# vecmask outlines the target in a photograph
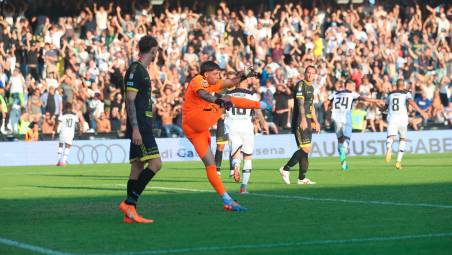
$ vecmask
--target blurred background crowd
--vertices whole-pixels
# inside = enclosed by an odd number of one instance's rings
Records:
[[[118,137],[125,131],[126,116],[123,93],[123,76],[128,66],[137,56],[136,44],[142,36],[148,34],[157,38],[164,53],[165,64],[153,63],[149,68],[153,89],[154,110],[156,118],[155,135],[163,137],[183,136],[181,128],[181,106],[184,90],[193,76],[197,74],[200,62],[214,59],[224,70],[225,74],[238,71],[253,65],[260,74],[258,79],[248,79],[250,89],[256,92],[269,107],[263,111],[269,128],[263,128],[256,122],[256,133],[266,134],[288,132],[293,108],[292,89],[295,83],[303,77],[305,67],[313,64],[318,67],[318,75],[315,81],[315,106],[323,133],[332,130],[331,114],[327,106],[328,96],[349,79],[355,83],[356,91],[364,96],[384,99],[394,87],[397,79],[403,78],[420,108],[430,116],[424,120],[410,108],[410,129],[450,128],[452,123],[452,4],[438,0],[439,5],[430,5],[413,1],[366,1],[358,5],[341,5],[331,1],[313,1],[306,4],[295,1],[166,1],[162,5],[154,6],[148,1],[79,1],[75,0],[55,1],[1,1],[0,20],[0,90],[1,136],[25,138],[31,140],[54,138],[59,115],[64,111],[64,104],[71,103],[74,111],[81,116],[80,133]],[[374,105],[357,103],[352,111],[354,132],[385,131],[385,112]]]

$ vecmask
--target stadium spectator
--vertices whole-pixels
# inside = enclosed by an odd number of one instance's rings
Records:
[[[429,120],[431,118],[432,114],[432,103],[430,99],[428,97],[427,99],[427,94],[426,92],[422,92],[421,97],[416,99],[415,101],[419,108],[429,116]]]
[[[276,88],[276,91],[274,95],[274,101],[275,123],[278,127],[280,129],[286,129],[290,128],[289,123],[289,107],[288,103],[291,95],[292,94],[290,89],[286,86],[282,84],[278,84]]]
[[[40,96],[40,91],[39,89],[35,89],[32,93],[32,96],[29,97],[28,102],[28,111],[31,115],[31,118],[36,121],[38,121],[41,119],[42,111],[42,104]]]
[[[393,88],[396,80],[402,76],[411,85],[407,88],[418,99],[424,91],[432,104],[431,118],[446,125],[450,125],[452,87],[448,84],[452,75],[452,6],[448,2],[437,8],[424,4],[410,3],[402,8],[396,2],[383,5],[366,3],[356,6],[342,6],[323,1],[310,4],[290,3],[269,6],[264,3],[257,8],[246,3],[207,2],[187,9],[171,2],[159,8],[133,2],[130,6],[119,6],[115,3],[86,5],[76,0],[67,0],[76,7],[70,16],[61,17],[62,11],[47,17],[38,12],[39,4],[23,4],[12,7],[11,0],[4,3],[9,15],[0,18],[0,88],[4,88],[4,100],[8,111],[2,128],[17,135],[19,121],[25,113],[43,126],[43,112],[60,115],[63,103],[72,102],[83,119],[83,132],[97,130],[96,121],[103,111],[114,129],[124,130],[125,109],[121,96],[125,71],[130,62],[136,57],[136,43],[143,35],[150,34],[157,38],[162,50],[159,60],[149,66],[151,80],[156,87],[152,96],[155,103],[165,96],[161,89],[171,83],[174,100],[181,102],[184,88],[197,72],[201,61],[216,60],[226,72],[242,70],[252,64],[260,73],[260,84],[252,85],[269,107],[264,113],[273,133],[277,132],[271,122],[280,122],[283,112],[272,102],[285,104],[275,88],[276,83],[292,88],[291,82],[303,79],[304,68],[312,63],[318,66],[319,76],[315,84],[318,93],[315,106],[320,114],[325,99],[334,89],[334,84],[349,78],[355,81],[357,93],[374,98],[384,99]],[[365,105],[370,131],[383,130],[385,125],[381,111]],[[329,112],[324,112],[323,128],[329,128]],[[41,115],[38,110],[37,94],[41,94]],[[172,124],[178,126],[181,118],[175,117]],[[288,116],[292,114],[290,101],[288,101]],[[28,13],[40,15],[33,19]]]
[[[48,89],[41,97],[42,106],[45,112],[49,112],[53,117],[53,115],[58,116],[62,111],[62,98],[56,90],[56,87],[52,86],[49,86]]]
[[[28,125],[28,129],[25,134],[25,141],[38,141],[39,139],[39,126],[37,122],[31,122],[29,126]]]
[[[53,139],[55,135],[56,125],[56,117],[51,115],[49,112],[46,112],[44,116],[43,122],[42,125],[42,134],[47,135],[51,135]]]
[[[101,112],[99,117],[95,119],[96,123],[96,132],[99,133],[107,133],[111,132],[111,124],[108,118],[105,113],[106,112]]]
[[[352,131],[355,132],[364,132],[366,127],[366,114],[367,114],[365,110],[365,104],[361,102],[359,102],[354,109],[353,109],[351,114],[352,118]]]
[[[2,88],[0,88],[0,137],[1,135],[6,133],[5,128],[6,123],[6,119],[8,111],[7,104],[4,97],[4,89]]]

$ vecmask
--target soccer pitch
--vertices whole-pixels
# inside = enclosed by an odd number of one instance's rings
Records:
[[[223,171],[223,180],[233,197],[250,210],[243,213],[223,211],[220,198],[216,195],[208,182],[201,162],[164,163],[163,168],[140,198],[138,210],[145,216],[157,220],[154,224],[124,224],[117,206],[124,197],[129,168],[128,164],[94,165],[72,165],[61,168],[53,166],[31,167],[0,167],[0,254],[86,254],[91,255],[124,254],[133,255],[158,254],[381,254],[449,254],[452,249],[452,154],[406,155],[404,159],[404,170],[398,171],[391,165],[384,163],[382,157],[353,157],[348,159],[351,169],[347,172],[341,172],[337,158],[311,158],[308,176],[319,184],[310,186],[284,185],[277,170],[286,160],[255,160],[249,188],[250,194],[238,195],[239,185],[226,177],[228,171]],[[298,171],[298,166],[292,170],[291,182],[296,182]],[[222,166],[229,166],[225,160]]]

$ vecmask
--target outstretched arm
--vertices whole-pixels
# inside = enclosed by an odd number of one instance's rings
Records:
[[[408,103],[418,112],[421,114],[424,119],[428,119],[428,114],[421,110],[414,100],[412,99],[408,99]]]
[[[251,65],[246,71],[242,72],[242,71],[237,73],[235,77],[231,79],[226,79],[224,80],[222,85],[221,88],[228,88],[236,86],[236,85],[245,80],[251,77],[257,77],[258,75],[258,74]]]
[[[374,99],[364,96],[360,96],[359,95],[358,100],[371,103],[374,103],[381,107],[384,106],[384,101],[379,99]]]
[[[197,93],[199,97],[203,98],[202,99],[211,103],[215,103],[215,102],[218,98],[215,96],[211,94],[207,91],[202,89],[199,89]]]

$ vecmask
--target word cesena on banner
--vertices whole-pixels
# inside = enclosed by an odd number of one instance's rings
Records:
[[[126,139],[117,139],[113,140],[86,140],[74,141],[68,160],[69,164],[89,164],[128,163],[130,141]],[[0,154],[1,158],[0,165],[4,166],[47,165],[56,164],[57,141],[43,141],[41,142],[0,142]],[[422,154],[429,153],[452,152],[452,130],[443,130],[439,131],[416,131],[408,132],[408,138],[405,150],[407,153]],[[259,159],[282,158],[289,158],[296,149],[296,145],[292,135],[273,135],[267,136],[259,135],[255,136],[255,148],[253,158]],[[351,139],[349,156],[361,156],[384,155],[385,149],[386,133],[354,133]],[[162,161],[184,161],[197,160],[197,154],[186,138],[162,138],[157,140]],[[337,143],[335,134],[319,134],[313,136],[311,157],[318,157],[337,156]],[[227,145],[224,152],[226,159],[229,152]],[[392,148],[396,149],[398,145],[394,143]],[[212,150],[216,145],[212,141]]]

